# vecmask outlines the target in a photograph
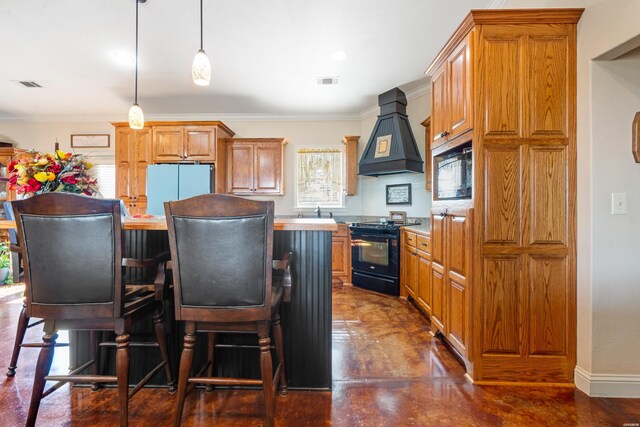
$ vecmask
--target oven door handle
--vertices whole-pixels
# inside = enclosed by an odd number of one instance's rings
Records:
[[[392,239],[397,240],[398,236],[394,235],[390,235],[370,234],[363,234],[357,233],[359,234],[352,233],[351,237],[354,238],[366,238],[387,239]]]

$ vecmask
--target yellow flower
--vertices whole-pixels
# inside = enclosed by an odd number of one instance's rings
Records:
[[[48,162],[48,158],[46,157],[42,157],[37,161],[37,165],[43,166],[47,164]]]
[[[47,176],[47,180],[50,181],[54,181],[56,179],[56,175],[54,173],[50,172],[46,172]]]
[[[87,169],[91,169],[93,166],[93,164],[89,162],[84,162],[86,170]]]
[[[61,160],[65,160],[67,156],[65,153],[59,150],[56,150],[56,154]]]
[[[39,172],[34,175],[34,178],[40,182],[44,183],[45,182],[48,180],[48,177],[46,172]]]

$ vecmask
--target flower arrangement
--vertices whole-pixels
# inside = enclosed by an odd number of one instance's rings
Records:
[[[29,152],[28,155],[12,160],[8,166],[9,186],[10,190],[16,190],[17,194],[29,196],[49,192],[66,192],[82,194],[91,196],[98,193],[97,181],[89,171],[93,165],[86,160],[83,156],[56,150],[54,154],[47,153],[45,154],[34,151]]]

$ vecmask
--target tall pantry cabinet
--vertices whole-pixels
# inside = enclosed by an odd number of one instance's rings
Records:
[[[464,144],[471,144],[473,152],[473,199],[450,201],[434,199],[432,213],[434,326],[463,358],[469,375],[476,382],[523,382],[572,383],[576,359],[576,26],[583,9],[530,9],[526,10],[485,10],[471,11],[427,70],[432,80],[432,153],[434,158]]]

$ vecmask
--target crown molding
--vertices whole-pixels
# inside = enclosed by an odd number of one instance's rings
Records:
[[[293,121],[360,121],[360,114],[267,114],[239,113],[237,114],[151,114],[145,115],[145,121],[209,121],[213,120],[220,121]],[[89,122],[103,122],[126,121],[126,117],[121,114],[113,115],[51,115],[29,116],[0,116],[0,123],[66,123]]]

